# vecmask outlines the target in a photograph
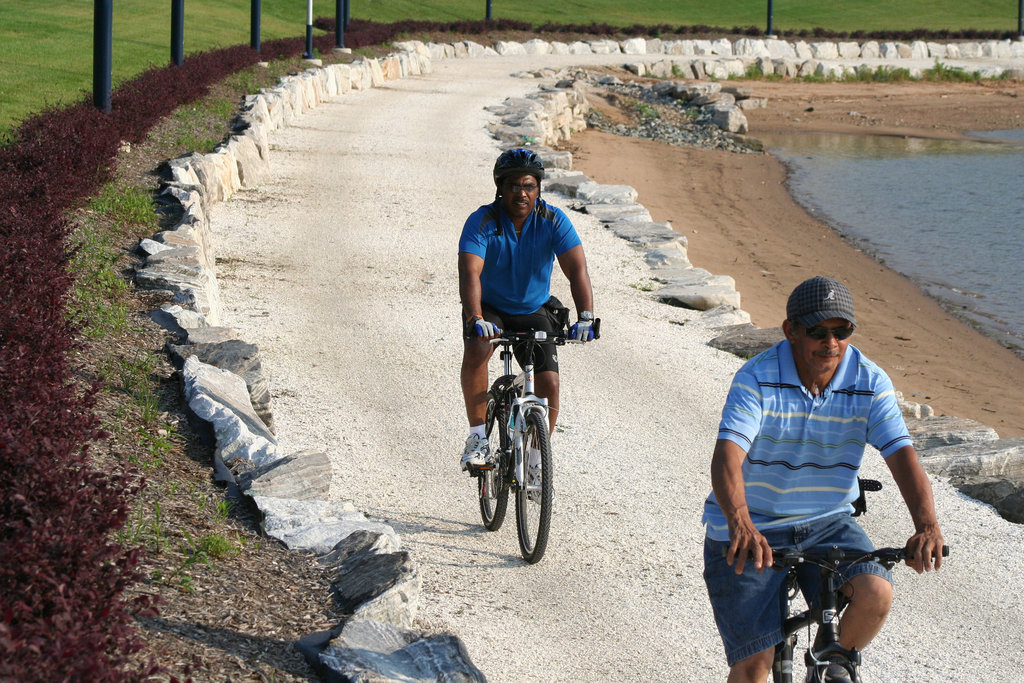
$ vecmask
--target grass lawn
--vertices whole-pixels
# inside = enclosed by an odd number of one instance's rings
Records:
[[[92,93],[94,1],[72,0],[60,3],[47,3],[36,0],[0,0],[0,131],[48,105],[67,105]],[[113,86],[148,68],[170,64],[170,2],[149,0],[119,0],[113,4]],[[243,0],[185,0],[185,54],[250,43],[250,2]],[[305,36],[306,4],[298,0],[262,0],[261,40]],[[316,0],[317,15],[333,15],[335,3],[330,0]]]
[[[1016,0],[856,0],[840,3],[823,0],[779,0],[773,3],[773,29],[780,30],[822,27],[833,31],[940,29],[958,30],[966,28],[1011,31],[1016,30],[1017,8]],[[730,28],[734,26],[766,26],[767,0],[562,0],[555,2],[532,0],[492,0],[492,17],[526,21],[537,25],[549,21],[569,24],[606,23],[614,25],[704,25]],[[486,0],[393,0],[385,1],[351,0],[350,16],[388,22],[410,18],[444,21],[485,18]],[[333,15],[333,8],[323,15]]]
[[[92,87],[93,2],[82,0],[48,3],[31,0],[0,0],[0,133],[47,105],[69,104],[91,94]],[[820,27],[837,31],[870,30],[965,29],[1015,31],[1017,20],[1017,3],[1011,0],[860,0],[839,4],[828,0],[781,1],[773,3],[773,26],[776,32]],[[559,0],[492,0],[492,17],[513,19],[539,25],[549,22],[558,24],[667,25],[671,27],[701,25],[724,27],[766,26],[767,0]],[[118,0],[114,5],[113,86],[149,67],[166,65],[170,60],[170,3],[151,0]],[[185,54],[250,42],[250,3],[245,0],[186,0],[185,5]],[[350,17],[385,22],[409,19],[432,21],[484,20],[487,0],[350,0]],[[261,40],[305,36],[306,3],[296,0],[262,0]],[[334,17],[335,0],[314,0],[314,17]]]

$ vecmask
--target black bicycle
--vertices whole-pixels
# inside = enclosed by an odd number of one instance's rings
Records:
[[[549,435],[548,405],[546,399],[535,395],[533,355],[537,345],[579,343],[563,331],[553,334],[538,332],[505,333],[491,342],[500,345],[504,373],[492,384],[487,397],[486,427],[492,460],[484,466],[470,469],[470,474],[478,479],[479,506],[484,527],[492,532],[500,529],[506,515],[510,490],[515,491],[517,531],[522,557],[532,565],[543,557],[548,540],[553,500],[553,466]],[[513,374],[514,351],[520,352],[520,357],[526,359],[522,373]],[[594,321],[594,339],[599,336],[599,320]]]
[[[797,568],[811,563],[819,568],[821,583],[818,599],[814,606],[787,618],[784,623],[785,640],[776,646],[773,667],[773,680],[777,683],[793,683],[793,656],[797,643],[799,632],[807,630],[808,644],[804,657],[806,668],[805,682],[826,683],[825,672],[831,664],[839,664],[846,670],[852,683],[861,683],[859,672],[861,653],[855,649],[844,649],[839,642],[839,615],[848,602],[839,590],[829,590],[829,577],[840,572],[840,565],[870,560],[878,562],[889,569],[908,558],[905,548],[881,548],[869,553],[849,552],[834,547],[824,551],[805,552],[789,549],[773,551],[774,568],[788,570],[787,584],[788,590],[787,605],[791,607],[799,591]],[[811,639],[811,627],[818,626],[816,637]],[[944,557],[949,555],[949,547],[944,545],[942,553]]]

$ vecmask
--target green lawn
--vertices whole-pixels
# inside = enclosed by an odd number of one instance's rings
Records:
[[[0,132],[48,104],[68,104],[92,92],[92,42],[94,1],[72,0],[53,4],[36,0],[0,0]],[[773,26],[777,32],[818,27],[841,31],[858,30],[965,29],[1016,31],[1017,3],[1013,0],[863,0],[841,3],[828,0],[779,0],[774,3]],[[765,27],[767,0],[537,0],[492,0],[493,18],[510,18],[538,25],[549,21],[566,24],[608,23],[615,25],[693,25]],[[151,66],[170,62],[170,3],[165,0],[118,0],[114,5],[113,80],[115,84]],[[249,0],[185,0],[185,53],[249,43]],[[485,18],[486,0],[350,0],[350,17],[386,22],[408,19],[446,21]],[[305,3],[300,0],[262,0],[262,40],[305,36]],[[335,0],[314,0],[314,16],[334,17]]]
[[[1017,0],[854,0],[840,3],[828,0],[776,0],[773,4],[773,23],[776,30],[820,27],[838,31],[868,30],[965,29],[1015,31],[1017,22]],[[703,25],[728,27],[749,26],[766,27],[767,0],[557,0],[492,0],[493,18],[509,18],[539,24],[549,21],[560,23],[589,23],[593,21],[625,26],[635,24]],[[351,16],[389,22],[409,18],[442,20],[483,19],[487,0],[351,0]]]
[[[68,0],[53,4],[37,0],[0,0],[0,130],[49,104],[68,104],[92,92],[93,2],[89,0]],[[113,3],[113,86],[152,66],[163,66],[170,62],[170,3],[166,0],[119,0]],[[246,0],[185,0],[185,54],[241,44],[250,42],[250,2]],[[262,0],[261,40],[305,36],[306,4],[300,0]],[[314,6],[318,16],[334,15],[333,0],[317,0]]]

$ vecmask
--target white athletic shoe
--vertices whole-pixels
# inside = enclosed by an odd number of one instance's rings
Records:
[[[461,469],[464,471],[472,467],[479,467],[484,466],[487,462],[490,454],[489,447],[489,443],[487,438],[472,434],[467,438],[466,443],[461,459]]]

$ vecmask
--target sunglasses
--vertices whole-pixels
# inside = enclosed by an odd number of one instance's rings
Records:
[[[516,184],[512,184],[508,186],[511,193],[513,194],[517,194],[523,191],[529,194],[533,194],[535,192],[539,189],[539,185],[535,184],[528,184],[522,185]]]
[[[851,326],[832,328],[828,328],[820,325],[816,325],[809,328],[805,328],[804,332],[806,336],[818,341],[825,340],[830,333],[834,336],[836,340],[840,341],[848,339],[854,332],[855,328]]]

